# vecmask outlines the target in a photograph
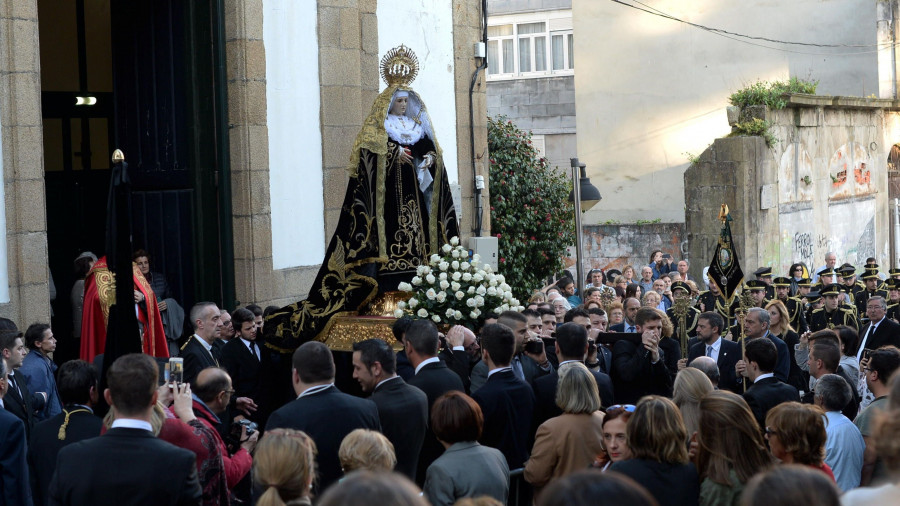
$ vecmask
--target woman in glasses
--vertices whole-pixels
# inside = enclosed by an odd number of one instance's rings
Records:
[[[680,413],[673,401],[660,396],[645,396],[638,403],[627,425],[626,431],[627,439],[633,455],[632,459],[614,463],[609,469],[628,476],[647,488],[661,506],[674,506],[698,504],[699,498],[699,479],[696,467],[690,462],[686,445],[687,433]]]
[[[699,404],[700,418],[696,441],[696,460],[701,479],[700,505],[735,504],[739,501],[745,486],[751,477],[767,469],[772,463],[758,425],[746,402],[739,395],[726,391],[715,391],[706,395]]]
[[[602,425],[602,438],[604,453],[598,456],[595,466],[605,472],[613,463],[623,461],[633,457],[627,441],[626,431],[627,423],[635,409],[634,405],[619,405],[608,407]]]
[[[535,487],[535,496],[539,495],[541,489],[551,480],[589,467],[603,450],[602,441],[602,426],[604,415],[599,411],[601,404],[596,381],[590,371],[581,362],[570,362],[560,367],[559,374],[559,381],[556,392],[556,404],[563,411],[562,415],[549,419],[538,428],[530,459],[525,463],[524,478]]]
[[[824,412],[817,406],[792,402],[781,404],[770,410],[766,416],[766,435],[772,455],[784,464],[802,464],[820,470],[824,473],[834,482],[834,475],[830,467],[824,462],[826,441],[827,437],[824,421]]]

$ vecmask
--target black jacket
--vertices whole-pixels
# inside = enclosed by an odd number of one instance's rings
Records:
[[[338,454],[339,447],[345,436],[354,430],[359,428],[381,431],[376,404],[372,401],[355,397],[341,392],[334,385],[330,387],[315,393],[299,397],[271,414],[265,429],[282,428],[289,428],[303,431],[313,439],[317,448],[317,460],[319,475],[318,490],[323,490],[342,477],[342,472]]]
[[[743,388],[742,383],[738,382],[735,367],[736,363],[742,358],[741,346],[737,343],[721,338],[717,363],[720,375],[719,388],[725,390],[729,390],[738,394],[743,394]],[[706,355],[706,345],[702,342],[697,342],[689,348],[688,364],[698,357]]]
[[[868,332],[871,323],[867,324],[859,333],[861,346],[866,349],[874,350],[886,345],[890,345],[900,347],[900,324],[886,317],[877,325],[872,336],[867,338],[865,343],[862,342]]]
[[[196,387],[196,378],[201,371],[206,368],[219,366],[219,362],[215,356],[218,352],[214,346],[208,352],[202,342],[198,342],[201,338],[195,334],[190,336],[180,352],[180,356],[184,359],[184,382],[190,383],[192,388]]]
[[[646,395],[659,395],[671,397],[672,393],[672,380],[665,363],[665,354],[663,350],[659,349],[660,359],[656,364],[652,364],[650,354],[645,349],[630,341],[622,339],[616,342],[613,348],[613,380],[617,402],[625,404],[636,404],[639,399]]]
[[[236,337],[226,343],[220,353],[219,364],[227,370],[231,378],[234,391],[228,419],[240,414],[258,423],[261,427],[265,427],[268,417],[272,410],[271,390],[268,386],[273,384],[271,353],[269,349],[257,342],[256,347],[259,351],[259,358],[247,347],[240,338]],[[257,411],[248,416],[242,412],[238,412],[233,403],[240,397],[249,397],[257,404]]]
[[[69,445],[59,452],[56,472],[51,483],[49,493],[51,505],[101,504],[132,505],[200,505],[202,498],[202,491],[199,483],[194,453],[174,446],[157,438],[148,430],[128,428],[112,428],[102,436]]]
[[[531,447],[531,428],[535,405],[535,397],[531,387],[516,377],[510,369],[494,373],[472,397],[482,409],[484,420],[482,435],[479,443],[500,450],[506,458],[510,470],[522,468],[529,455]]]
[[[450,370],[443,361],[428,363],[409,380],[409,384],[418,388],[426,394],[428,401],[428,415],[430,420],[431,407],[436,399],[445,393],[453,391],[465,392],[463,384],[458,375]],[[416,478],[417,484],[423,484],[428,466],[442,454],[444,449],[430,429],[426,434],[419,457]]]
[[[424,392],[408,384],[398,376],[376,387],[370,398],[377,406],[382,432],[394,446],[397,462],[395,470],[405,475],[415,481],[418,461],[424,439],[428,429],[428,400]]]
[[[774,377],[769,377],[753,383],[743,395],[761,428],[765,428],[765,419],[769,410],[784,402],[799,402],[800,398],[798,390],[794,387],[783,382]]]
[[[559,376],[557,370],[547,375],[534,380],[533,387],[536,399],[534,430],[547,420],[562,414],[562,410],[556,405],[555,399]],[[613,406],[616,402],[612,380],[609,375],[602,372],[591,371],[596,381],[602,406],[606,407]]]
[[[79,406],[65,406],[65,411],[37,424],[34,428],[28,446],[28,457],[34,505],[44,505],[49,504],[49,498],[46,493],[49,488],[57,463],[57,456],[61,449],[74,443],[84,440],[100,436],[102,425],[102,420],[92,413]],[[69,421],[66,427],[64,440],[59,440],[59,431],[65,419],[67,410],[70,414]]]

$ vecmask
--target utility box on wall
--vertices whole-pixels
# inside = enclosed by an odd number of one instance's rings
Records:
[[[470,254],[479,254],[481,262],[491,266],[495,272],[498,268],[498,250],[499,252],[498,238],[490,236],[488,237],[473,237],[469,239],[469,246]]]

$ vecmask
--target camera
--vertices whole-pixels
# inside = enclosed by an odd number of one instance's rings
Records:
[[[532,354],[538,354],[542,353],[544,349],[544,345],[543,341],[539,340],[535,340],[531,341],[524,342],[524,348],[525,352]]]
[[[247,419],[243,419],[233,423],[231,429],[232,436],[236,438],[234,439],[240,440],[242,432],[242,428],[246,426],[246,434],[248,437],[255,433],[258,428],[258,424]]]
[[[597,346],[594,340],[592,339],[588,339],[588,355],[591,355],[597,352]]]

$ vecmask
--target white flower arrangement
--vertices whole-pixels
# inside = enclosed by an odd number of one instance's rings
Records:
[[[485,311],[501,312],[508,310],[520,311],[524,309],[512,295],[502,275],[494,272],[489,265],[482,264],[478,255],[469,256],[469,252],[461,245],[458,237],[454,237],[440,248],[441,254],[430,255],[428,265],[419,266],[410,283],[401,283],[397,289],[413,293],[409,299],[398,303],[395,316],[399,317],[407,314],[423,319],[430,319],[437,324],[455,325],[460,324],[474,329],[482,325]]]

